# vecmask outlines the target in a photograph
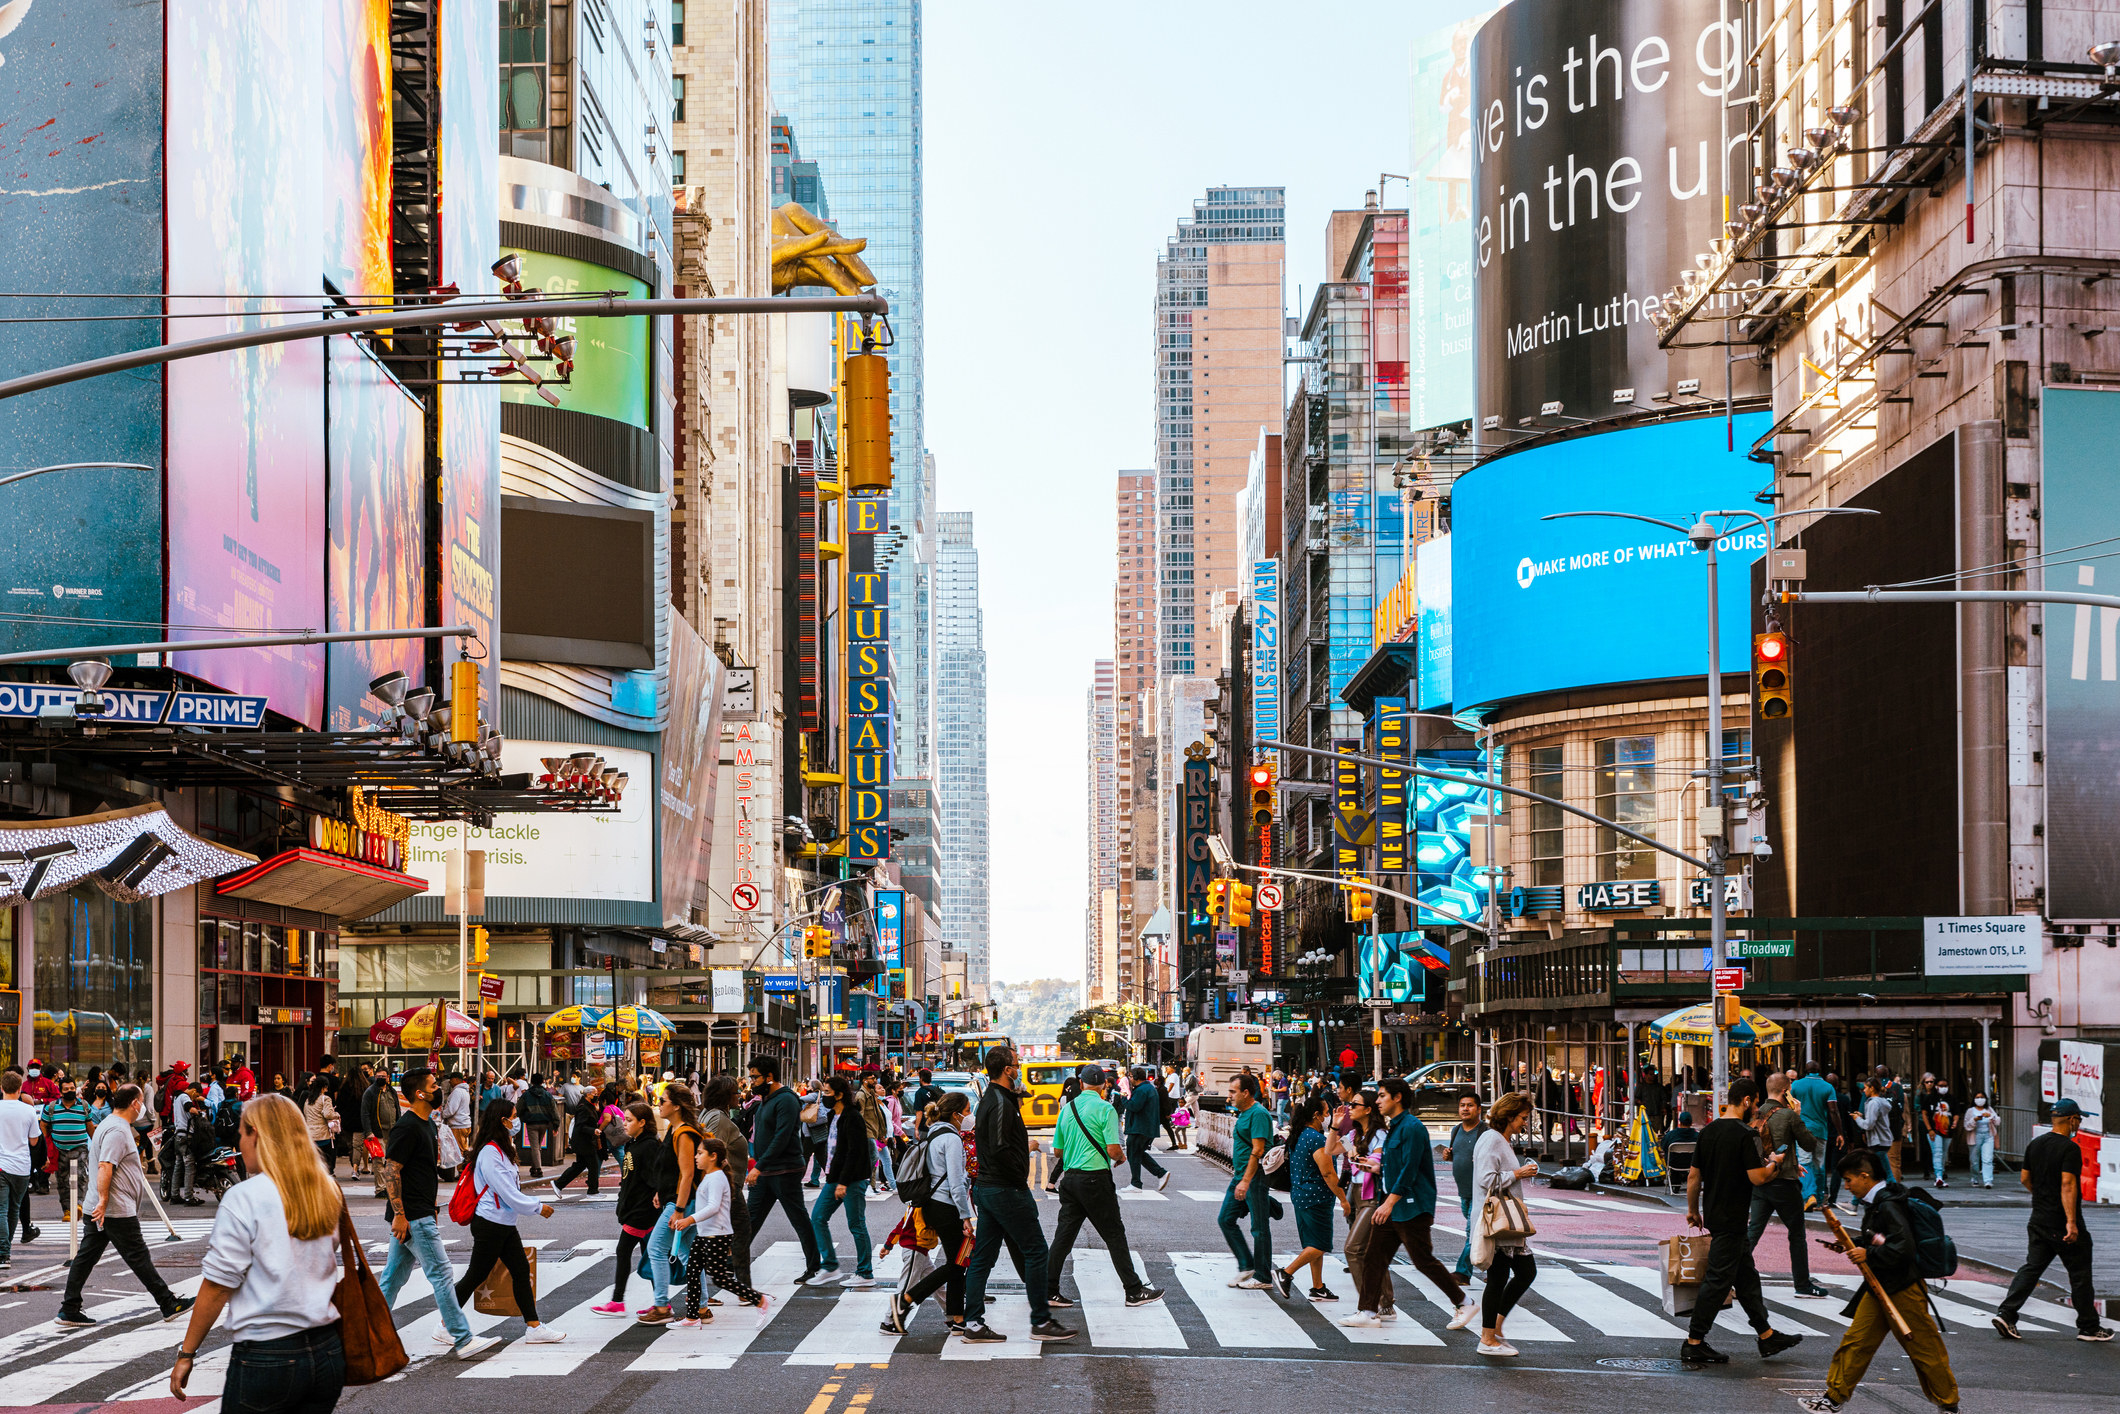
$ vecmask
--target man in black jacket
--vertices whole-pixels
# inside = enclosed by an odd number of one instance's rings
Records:
[[[1862,1226],[1849,1244],[1821,1242],[1873,1273],[1912,1332],[1900,1341],[1915,1366],[1923,1393],[1948,1414],[1959,1409],[1959,1393],[1941,1336],[1931,1313],[1917,1263],[1916,1240],[1907,1209],[1906,1189],[1887,1178],[1883,1159],[1873,1150],[1859,1149],[1846,1153],[1836,1167],[1862,1212]],[[1825,1394],[1800,1398],[1799,1405],[1813,1414],[1836,1414],[1851,1396],[1891,1326],[1880,1302],[1865,1280],[1843,1311],[1852,1320],[1832,1360]]]
[[[523,1126],[524,1147],[528,1150],[532,1179],[543,1178],[542,1167],[560,1123],[559,1112],[552,1093],[545,1085],[542,1073],[534,1074],[518,1102],[518,1116]],[[557,1153],[551,1153],[551,1160],[557,1164]]]
[[[781,1082],[778,1059],[759,1055],[747,1067],[754,1094],[759,1097],[751,1138],[752,1169],[745,1181],[756,1186],[756,1196],[750,1199],[752,1221],[750,1244],[754,1258],[770,1210],[777,1204],[795,1231],[804,1253],[805,1265],[797,1284],[806,1284],[820,1272],[820,1255],[813,1226],[802,1200],[802,1172],[805,1161],[800,1100]]]
[[[1131,1070],[1133,1088],[1125,1103],[1124,1133],[1131,1188],[1141,1189],[1140,1173],[1143,1166],[1159,1179],[1158,1192],[1167,1187],[1170,1173],[1152,1156],[1151,1145],[1163,1122],[1165,1096],[1160,1086],[1152,1083],[1145,1068],[1136,1066]]]
[[[1005,1241],[1022,1275],[1031,1308],[1031,1337],[1042,1342],[1071,1340],[1076,1332],[1053,1319],[1048,1301],[1047,1244],[1028,1184],[1030,1146],[1020,1109],[1023,1095],[1014,1088],[1018,1069],[1014,1052],[1002,1046],[988,1051],[984,1065],[990,1082],[981,1098],[974,1118],[978,1174],[972,1190],[977,1220],[965,1291],[963,1339],[969,1343],[993,1343],[1007,1338],[984,1322],[986,1283]]]

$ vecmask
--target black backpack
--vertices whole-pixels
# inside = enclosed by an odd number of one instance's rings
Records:
[[[214,1117],[213,1130],[218,1142],[232,1147],[238,1144],[243,1101],[231,1092],[223,1101]]]
[[[938,1122],[922,1142],[909,1148],[899,1161],[896,1175],[898,1196],[910,1207],[932,1199],[942,1175],[935,1170],[933,1143],[947,1127]]]
[[[1929,1192],[1920,1188],[1906,1188],[1905,1207],[1915,1241],[1917,1269],[1923,1278],[1940,1280],[1954,1276],[1959,1264],[1955,1243],[1946,1232],[1941,1207]]]

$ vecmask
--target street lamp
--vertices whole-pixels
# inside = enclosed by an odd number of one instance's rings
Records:
[[[1322,980],[1326,969],[1330,966],[1333,955],[1326,949],[1319,947],[1303,953],[1295,959],[1298,968],[1306,980],[1310,1009],[1315,1013],[1321,1071],[1327,1069]]]
[[[1840,507],[1799,509],[1766,516],[1747,510],[1702,511],[1691,526],[1635,513],[1604,511],[1567,512],[1544,515],[1542,521],[1572,518],[1616,518],[1645,522],[1668,529],[1688,540],[1705,558],[1707,621],[1707,743],[1705,776],[1709,799],[1720,807],[1723,800],[1722,692],[1719,643],[1718,540],[1733,529],[1727,524],[1719,528],[1710,522],[1736,520],[1738,530],[1752,524],[1771,531],[1773,522],[1802,515],[1880,514],[1867,508]],[[1711,932],[1711,968],[1718,972],[1728,964],[1726,907],[1723,888],[1728,850],[1727,833],[1705,835]],[[1718,1113],[1727,1092],[1729,1051],[1727,1030],[1717,1026],[1712,1047],[1712,1101]],[[1711,971],[1711,1007],[1715,996]]]
[[[0,478],[0,487],[40,475],[64,470],[101,468],[152,471],[157,469],[151,465],[108,461],[88,461],[90,462],[55,464],[34,468]]]

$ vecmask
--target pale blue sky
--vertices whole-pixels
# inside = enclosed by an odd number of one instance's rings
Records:
[[[1153,465],[1151,328],[1154,263],[1178,218],[1208,185],[1285,185],[1288,195],[1287,306],[1322,277],[1327,212],[1359,204],[1382,172],[1405,172],[1410,148],[1408,96],[1412,38],[1488,8],[1471,0],[1376,4],[1076,0],[1063,8],[990,0],[931,0],[924,6],[927,439],[937,458],[940,507],[976,512],[988,659],[994,977],[1081,977],[1086,895],[1086,695],[1094,660],[1112,653],[1113,479],[1118,469]]]

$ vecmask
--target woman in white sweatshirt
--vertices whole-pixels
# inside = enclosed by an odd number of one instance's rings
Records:
[[[511,1100],[490,1100],[482,1113],[474,1151],[473,1183],[480,1195],[470,1226],[473,1241],[467,1268],[456,1288],[458,1303],[466,1308],[495,1265],[505,1266],[511,1276],[515,1303],[529,1328],[525,1343],[556,1343],[566,1338],[566,1333],[541,1324],[536,1308],[534,1283],[517,1225],[519,1215],[553,1216],[553,1206],[524,1194],[518,1182],[516,1149],[512,1135],[515,1107]]]
[[[1517,1356],[1517,1350],[1501,1339],[1502,1321],[1533,1283],[1537,1267],[1527,1240],[1495,1241],[1482,1233],[1484,1205],[1490,1197],[1522,1198],[1522,1180],[1538,1173],[1536,1163],[1521,1163],[1511,1141],[1531,1119],[1532,1104],[1521,1092],[1511,1092],[1497,1100],[1488,1117],[1489,1130],[1479,1136],[1474,1152],[1473,1172],[1475,1201],[1472,1212],[1472,1264],[1488,1272],[1482,1302],[1481,1355],[1500,1357]]]

